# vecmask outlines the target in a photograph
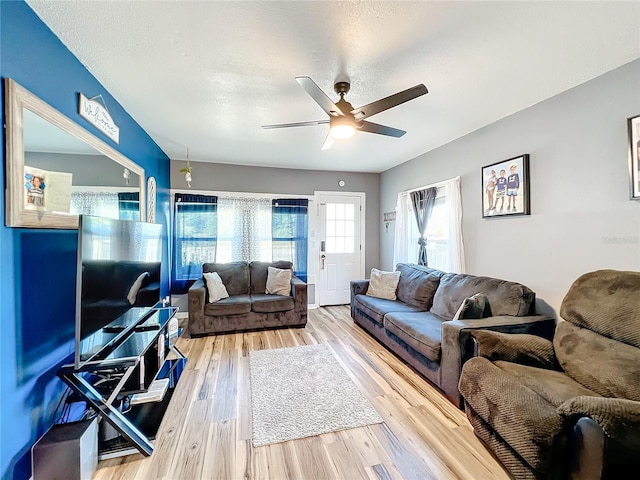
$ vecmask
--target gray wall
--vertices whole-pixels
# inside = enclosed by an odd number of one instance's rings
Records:
[[[549,306],[557,311],[570,284],[582,273],[601,268],[640,270],[640,201],[629,201],[627,118],[640,114],[640,59],[400,165],[381,174],[381,212],[394,210],[398,192],[457,176],[461,177],[463,224],[467,272],[522,282],[537,292],[539,310],[550,311]],[[531,195],[531,216],[482,219],[481,204],[481,167],[525,153],[530,153]],[[388,233],[381,232],[381,266],[388,270],[393,268],[393,230],[390,226]]]
[[[365,224],[365,272],[369,272],[371,268],[379,266],[380,252],[379,242],[380,236],[380,174],[337,172],[242,166],[216,163],[190,162],[192,169],[192,190],[224,191],[229,192],[262,193],[313,195],[314,191],[331,191],[362,192],[366,193]],[[171,160],[171,188],[187,190],[184,175],[178,171],[185,167],[185,162]],[[339,187],[338,183],[341,179],[345,181],[345,187]]]
[[[34,152],[25,152],[25,164],[32,167],[53,171],[74,173],[72,181],[74,186],[102,186],[125,187],[138,187],[140,180],[137,174],[131,172],[128,186],[123,176],[124,167],[110,158],[103,155],[73,154]]]

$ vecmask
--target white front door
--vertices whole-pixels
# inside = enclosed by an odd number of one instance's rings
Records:
[[[327,305],[340,305],[350,303],[350,281],[364,278],[364,250],[362,229],[364,225],[363,216],[363,194],[336,194],[322,193],[317,196],[319,207],[319,231],[320,235],[319,262],[318,302],[320,306]]]

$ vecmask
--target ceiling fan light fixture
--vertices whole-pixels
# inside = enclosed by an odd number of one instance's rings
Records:
[[[330,129],[330,134],[333,138],[338,139],[346,139],[352,137],[355,132],[355,127],[353,122],[350,118],[343,116],[331,118]]]
[[[351,125],[344,124],[342,125],[336,125],[331,128],[330,133],[331,131],[331,136],[337,139],[345,139],[349,138],[353,136],[355,132],[355,128]]]

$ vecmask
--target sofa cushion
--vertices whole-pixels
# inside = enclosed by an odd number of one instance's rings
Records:
[[[606,397],[617,397],[640,402],[640,349],[611,339],[587,329],[575,325],[561,319],[557,325],[553,341],[555,353],[561,366],[566,373],[581,384],[599,394]]]
[[[135,305],[137,297],[143,283],[146,279],[150,277],[149,272],[145,272],[141,273],[131,287],[127,295],[127,299],[131,305]]]
[[[293,269],[293,264],[288,261],[262,262],[258,261],[253,261],[249,264],[250,274],[250,293],[255,293],[264,294],[266,291],[266,285],[268,274],[268,267],[274,267],[280,269]]]
[[[82,299],[88,303],[105,298],[116,298],[116,296],[105,290],[105,286],[112,286],[113,282],[113,274],[115,262],[108,260],[96,260],[94,261],[83,261],[82,266]],[[124,299],[124,295],[119,298]]]
[[[265,294],[289,295],[291,291],[291,287],[292,269],[282,269],[270,266],[268,268],[268,273],[266,285],[266,289]]]
[[[441,351],[442,325],[443,319],[429,312],[410,313],[398,312],[394,312],[385,315],[383,324],[387,331],[391,333],[403,341],[417,351],[429,359],[437,363],[440,363]]]
[[[250,295],[235,295],[220,300],[214,303],[206,303],[204,307],[204,314],[213,316],[234,315],[245,314],[251,312],[251,299]]]
[[[249,293],[249,266],[247,262],[239,261],[238,262],[220,263],[207,263],[203,264],[203,273],[212,272],[217,272],[221,278],[227,291],[230,296],[239,295],[245,295]]]
[[[389,300],[396,300],[396,290],[400,276],[400,272],[397,271],[393,272],[387,272],[372,268],[370,276],[370,280],[366,295]]]
[[[230,297],[228,293],[221,278],[217,272],[207,272],[203,274],[204,280],[207,292],[208,292],[208,302],[213,303],[225,298]]]
[[[576,396],[601,396],[596,393],[586,388],[563,372],[503,361],[497,361],[493,363],[504,372],[519,380],[523,384],[535,392],[551,404],[557,407],[569,399]]]
[[[356,308],[373,321],[382,326],[384,317],[388,312],[420,312],[421,310],[411,305],[405,304],[399,301],[387,300],[369,296],[362,294],[358,294],[355,298],[355,304]]]
[[[492,315],[524,316],[530,313],[530,308],[535,299],[535,294],[527,287],[518,283],[487,277],[482,277],[465,274],[446,273],[440,279],[440,283],[434,297],[431,312],[446,319],[452,319],[464,299],[478,293],[484,293],[488,298]]]
[[[410,264],[398,263],[395,269],[401,273],[396,294],[398,299],[405,303],[412,305],[422,310],[430,310],[434,296],[439,285],[440,279],[444,272],[423,266]]]
[[[145,262],[122,261],[124,262],[115,262],[113,269],[113,276],[107,284],[111,294],[106,296],[118,299],[126,299],[132,287],[141,274],[145,272],[149,273],[157,268],[157,264]]]
[[[452,320],[475,319],[479,319],[491,316],[490,306],[487,297],[482,293],[478,293],[474,295],[463,300],[463,301]]]
[[[294,300],[291,296],[287,296],[270,294],[251,294],[251,307],[252,311],[262,313],[267,313],[288,311],[294,309]]]

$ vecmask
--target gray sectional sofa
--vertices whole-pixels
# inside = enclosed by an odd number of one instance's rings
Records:
[[[418,265],[399,263],[395,269],[400,272],[395,301],[366,295],[370,280],[351,281],[351,315],[355,322],[412,367],[425,378],[440,388],[446,397],[459,408],[462,404],[458,384],[463,363],[472,356],[474,345],[470,332],[476,329],[487,329],[508,333],[531,333],[548,338],[552,337],[555,327],[554,318],[535,314],[535,293],[524,285],[488,277],[448,273]],[[453,319],[464,300],[478,293],[485,294],[488,304],[482,318]]]
[[[190,335],[196,336],[284,327],[303,327],[307,324],[307,284],[292,274],[290,295],[265,294],[269,265],[281,269],[292,269],[291,262],[280,261],[271,263],[254,261],[249,263],[241,261],[226,263],[207,263],[203,265],[203,273],[217,271],[230,297],[212,303],[208,302],[207,290],[203,278],[197,280],[188,291],[188,311],[189,315],[188,328]]]

